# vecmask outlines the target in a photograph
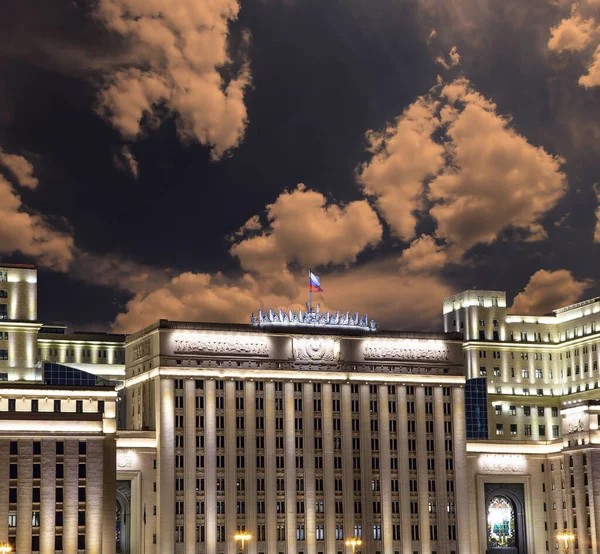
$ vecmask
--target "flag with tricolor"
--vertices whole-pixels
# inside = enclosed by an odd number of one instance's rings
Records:
[[[320,278],[314,274],[309,269],[309,291],[312,292],[323,292],[323,290],[320,285]]]

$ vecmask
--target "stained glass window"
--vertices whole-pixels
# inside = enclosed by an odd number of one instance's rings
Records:
[[[515,511],[513,503],[509,498],[502,496],[497,496],[492,498],[488,506],[487,515],[487,526],[488,548],[512,547],[516,547],[515,524]]]

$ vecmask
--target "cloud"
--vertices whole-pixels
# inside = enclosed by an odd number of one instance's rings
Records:
[[[598,46],[595,51],[591,62],[587,68],[587,74],[581,76],[578,82],[580,85],[586,88],[591,88],[600,85],[600,46]]]
[[[596,222],[595,226],[593,239],[595,243],[600,243],[600,184],[596,183],[593,187],[594,193],[595,191],[597,201],[597,205],[595,210]]]
[[[577,281],[570,271],[562,269],[554,271],[540,270],[532,275],[524,290],[516,296],[510,309],[510,313],[540,315],[548,313],[555,309],[572,304],[578,300],[586,289],[593,284],[590,280]]]
[[[33,165],[28,160],[21,156],[12,154],[7,154],[0,149],[0,166],[3,166],[10,171],[20,186],[26,187],[34,190],[38,184],[38,179],[33,176]]]
[[[566,176],[561,170],[562,159],[550,155],[541,147],[535,147],[509,126],[509,120],[496,113],[496,106],[477,93],[464,78],[453,82],[453,88],[443,88],[441,94],[447,98],[455,114],[446,131],[449,140],[447,144],[448,162],[443,171],[429,185],[429,197],[435,204],[430,211],[437,223],[436,237],[443,238],[463,251],[479,243],[491,243],[505,227],[510,226],[527,230],[533,235],[539,235],[542,230],[538,220],[564,196],[566,188]]]
[[[164,285],[171,279],[175,272],[168,268],[161,268],[144,265],[117,255],[105,255],[86,252],[76,249],[69,270],[71,276],[82,281],[130,292],[135,294],[140,293],[146,294]]]
[[[135,179],[137,179],[139,175],[139,170],[138,163],[131,151],[128,145],[124,145],[121,149],[113,155],[113,165],[118,169],[125,172]]]
[[[238,279],[232,280],[220,275],[201,274],[186,272],[174,278],[164,286],[148,294],[139,294],[128,303],[126,312],[119,314],[112,326],[118,332],[132,332],[161,318],[176,320],[248,323],[251,313],[256,313],[258,309],[302,307],[307,299],[306,276],[288,274],[286,278],[291,281],[286,293],[274,292],[272,285],[247,273]],[[440,310],[443,299],[451,294],[449,287],[435,277],[400,275],[396,260],[389,259],[320,275],[325,293],[316,295],[315,302],[322,302],[322,309],[368,312],[382,328],[425,329],[439,329]]]
[[[448,252],[441,246],[437,245],[433,237],[426,235],[421,235],[418,239],[414,240],[407,249],[403,251],[402,255],[399,261],[402,267],[411,273],[426,273],[438,271],[448,263]]]
[[[557,203],[566,191],[566,177],[562,170],[562,160],[533,145],[511,128],[509,119],[498,114],[495,105],[476,91],[467,79],[459,78],[447,84],[440,81],[426,96],[418,98],[394,123],[381,132],[369,131],[371,159],[359,168],[358,175],[366,193],[375,197],[375,204],[395,234],[406,241],[414,239],[418,213],[428,212],[438,226],[434,236],[445,243],[455,260],[475,244],[493,242],[502,230],[510,226],[523,229],[529,234],[529,240],[540,240],[546,236],[540,218]]]
[[[217,160],[240,143],[248,120],[243,94],[250,83],[250,71],[247,61],[236,67],[230,51],[229,36],[229,24],[237,18],[240,6],[236,0],[214,0],[210,2],[199,2],[195,0],[98,0],[96,15],[108,29],[125,37],[131,46],[130,56],[133,62],[122,66],[107,76],[106,84],[99,96],[100,110],[126,139],[135,139],[140,133],[144,118],[159,119],[165,108],[176,114],[179,136],[185,140],[195,140],[212,148],[212,157]]]
[[[432,29],[429,34],[427,40],[427,44],[428,44],[437,37],[437,33],[436,29]]]
[[[4,177],[0,176],[0,236],[0,253],[7,253],[20,252],[24,255],[35,257],[41,265],[60,271],[66,271],[73,256],[73,238],[67,234],[55,229],[43,216],[27,212],[18,193]]]
[[[560,24],[550,29],[551,35],[548,44],[548,49],[560,53],[564,51],[570,51],[575,52],[583,50],[589,44],[596,29],[593,18],[583,19],[574,6],[570,17],[562,20]]]
[[[551,35],[547,45],[549,50],[561,53],[565,51],[576,52],[582,52],[587,59],[589,55],[588,47],[592,46],[596,49],[587,64],[587,72],[579,78],[578,84],[586,88],[591,88],[600,85],[600,26],[597,21],[600,2],[594,1],[584,2],[580,5],[576,3],[572,4],[570,17],[564,19],[557,25],[549,30]],[[585,16],[579,12],[584,10]]]
[[[404,240],[411,240],[415,235],[416,211],[422,208],[424,181],[436,175],[444,164],[444,147],[433,139],[433,133],[440,127],[440,122],[435,113],[437,103],[430,97],[420,97],[405,110],[403,114],[381,131],[369,130],[366,135],[372,157],[358,169],[358,179],[366,194],[374,197],[376,206],[381,213],[395,235]]]
[[[459,65],[460,61],[460,55],[458,54],[457,47],[453,45],[448,55],[449,59],[448,63],[441,55],[436,58],[436,63],[440,64],[447,70],[448,70],[457,65]]]
[[[251,218],[237,234],[252,231],[252,235],[233,245],[230,252],[234,256],[238,258],[243,269],[248,271],[277,272],[286,268],[289,263],[296,261],[306,268],[329,264],[347,264],[356,261],[358,254],[368,247],[378,245],[382,236],[382,227],[375,212],[365,200],[355,201],[343,206],[328,204],[326,199],[321,193],[307,189],[304,185],[300,184],[295,190],[283,192],[274,202],[266,207],[267,225],[260,225],[258,216]]]

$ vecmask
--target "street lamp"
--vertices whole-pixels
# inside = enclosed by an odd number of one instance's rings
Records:
[[[7,554],[11,552],[12,551],[12,547],[11,545],[7,543],[2,543],[4,544],[0,544],[0,553],[3,554]]]
[[[353,538],[353,539],[346,540],[345,544],[352,547],[352,554],[355,554],[355,551],[356,547],[361,545],[362,541],[361,540],[357,538]]]
[[[559,540],[563,540],[564,542],[564,553],[568,553],[569,551],[569,541],[571,541],[575,539],[575,535],[574,534],[570,532],[565,531],[557,534],[557,539]]]
[[[244,554],[244,552],[245,542],[251,539],[251,534],[245,531],[241,531],[233,537],[237,541],[241,541],[242,547],[242,554]]]

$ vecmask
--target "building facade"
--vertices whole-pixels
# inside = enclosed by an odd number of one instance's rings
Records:
[[[144,524],[136,533],[146,552],[234,554],[240,549],[232,537],[242,528],[253,536],[247,547],[249,554],[344,553],[346,538],[362,538],[361,553],[470,552],[469,521],[456,515],[467,510],[463,370],[460,335],[416,333],[389,333],[332,326],[328,329],[288,326],[214,325],[161,321],[127,338],[124,390],[128,426],[132,441],[146,441],[144,450],[120,448],[116,465],[142,477],[132,485],[132,496],[140,497]]]
[[[64,326],[43,326],[37,319],[37,272],[33,266],[3,264],[0,268],[0,461],[0,543],[9,543],[15,552],[111,554],[115,552],[115,519],[117,400],[116,385],[68,364],[71,358],[77,363],[82,355],[99,375],[124,374],[124,364],[118,365],[119,354],[112,356],[103,352],[123,352],[124,337],[95,335],[66,335]],[[52,364],[48,361],[62,361],[65,365]]]
[[[485,395],[487,425],[468,429],[469,440],[467,444],[470,514],[476,524],[471,527],[473,551],[484,551],[493,544],[507,539],[493,532],[497,504],[506,511],[513,510],[514,530],[508,534],[520,552],[556,551],[563,547],[555,535],[567,530],[575,534],[574,548],[576,552],[598,553],[600,546],[600,431],[600,398],[598,362],[598,344],[600,340],[600,297],[558,309],[548,315],[524,316],[506,313],[505,292],[472,290],[445,299],[443,307],[444,330],[464,333],[465,377]]]
[[[37,273],[33,266],[0,265],[0,460],[0,543],[9,542],[15,552],[126,554],[234,554],[241,549],[233,536],[242,529],[253,537],[244,545],[249,554],[347,554],[346,539],[359,538],[361,554],[470,553],[527,554],[561,551],[558,532],[574,532],[571,551],[600,554],[600,395],[597,345],[600,340],[600,299],[594,299],[538,316],[507,314],[503,291],[466,291],[443,301],[444,333],[382,332],[367,316],[285,312],[260,313],[246,325],[160,321],[129,336],[65,331],[65,326],[37,321]]]

